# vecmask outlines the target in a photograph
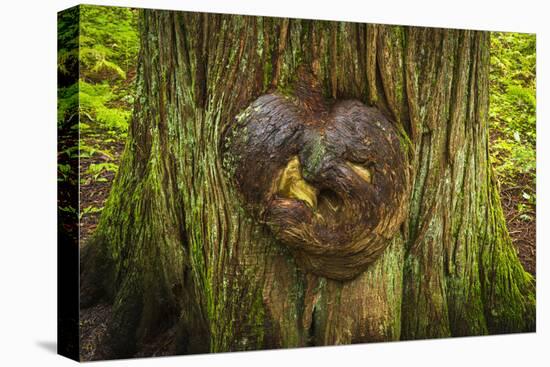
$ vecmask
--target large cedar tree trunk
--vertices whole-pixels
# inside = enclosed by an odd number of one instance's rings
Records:
[[[113,303],[113,315],[108,324],[108,343],[114,356],[131,356],[142,343],[164,327],[178,323],[178,352],[191,353],[322,345],[532,331],[535,327],[535,294],[533,278],[523,270],[510,240],[502,212],[498,190],[488,156],[488,102],[489,34],[485,32],[146,10],[140,14],[141,41],[135,109],[122,162],[94,239],[86,246],[82,254],[82,308],[104,298]],[[356,99],[381,110],[401,133],[401,144],[406,153],[410,193],[404,208],[406,219],[382,255],[359,276],[349,281],[331,280],[303,271],[289,251],[244,206],[230,174],[231,157],[225,154],[225,133],[235,122],[235,117],[260,95],[276,90],[288,93],[299,66],[310,67],[328,99]]]

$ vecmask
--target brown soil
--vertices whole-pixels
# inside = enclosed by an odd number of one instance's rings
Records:
[[[105,334],[107,327],[107,321],[109,320],[111,313],[111,305],[101,303],[91,307],[80,310],[80,355],[81,361],[87,361],[105,359],[100,347],[102,339]]]
[[[83,138],[87,146],[95,147],[99,150],[90,157],[81,157],[80,162],[81,183],[80,186],[80,211],[82,215],[80,222],[80,246],[85,245],[97,226],[102,211],[90,212],[86,213],[86,208],[93,208],[102,209],[108,197],[112,183],[115,177],[115,172],[105,170],[95,177],[87,172],[91,164],[110,163],[119,164],[120,158],[124,148],[124,143],[118,139],[113,138],[114,141],[106,143],[101,140],[101,133],[92,134],[85,136],[83,133]],[[107,154],[101,152],[106,152]]]
[[[100,303],[80,311],[80,340],[81,346],[80,355],[81,361],[85,361],[104,360],[111,357],[108,346],[103,343],[103,338],[106,334],[108,321],[111,317],[112,313],[112,306],[106,303]],[[133,357],[137,358],[148,357],[168,356],[176,354],[176,324],[170,328],[152,337],[144,343]]]
[[[525,270],[536,277],[536,206],[531,204],[522,196],[524,191],[531,192],[537,192],[532,178],[526,174],[515,177],[501,177],[500,194],[503,211],[506,218],[507,226],[510,236],[515,247],[519,258]],[[507,139],[498,129],[490,129],[490,143],[494,142],[498,139]],[[521,212],[518,211],[518,207],[521,203],[526,208]],[[489,152],[493,154],[496,152]]]
[[[515,180],[516,182],[514,186],[503,184],[500,189],[503,210],[505,215],[509,232],[513,243],[517,251],[520,260],[526,271],[536,276],[536,207],[532,207],[520,213],[517,208],[519,203],[525,202],[522,196],[525,187],[530,186],[530,180],[526,177],[520,177]],[[526,219],[525,215],[532,219]]]

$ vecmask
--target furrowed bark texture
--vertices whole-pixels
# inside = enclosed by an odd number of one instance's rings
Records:
[[[116,356],[131,356],[161,326],[179,322],[178,352],[192,353],[398,340],[535,330],[534,280],[521,267],[507,232],[497,187],[488,158],[488,91],[489,35],[483,32],[144,10],[141,16],[142,45],[138,73],[138,98],[121,167],[95,237],[83,252],[81,269],[84,306],[103,295],[114,303],[106,342]],[[287,93],[299,67],[305,65],[313,71],[327,99],[356,99],[383,112],[395,125],[406,153],[410,197],[403,209],[407,219],[381,256],[360,275],[349,281],[331,280],[302,271],[287,248],[274,239],[273,234],[246,210],[232,180],[235,161],[225,153],[225,132],[236,122],[235,117],[260,95],[275,91]]]

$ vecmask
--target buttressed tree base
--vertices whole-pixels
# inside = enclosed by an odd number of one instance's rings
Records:
[[[137,19],[139,50],[135,71],[122,76],[135,75],[129,106],[131,112],[118,169],[97,226],[85,240],[80,239],[82,206],[78,201],[80,175],[87,171],[77,160],[86,152],[76,147],[77,155],[60,154],[61,163],[71,167],[74,180],[60,183],[60,300],[59,326],[60,354],[82,360],[315,346],[535,331],[535,281],[522,267],[509,235],[489,154],[489,32],[295,19],[122,8]],[[87,77],[84,61],[93,55],[80,48],[83,17],[113,8],[80,5],[59,13],[60,91],[73,85],[77,102],[59,124],[60,152],[79,144],[78,131],[103,120],[85,115],[83,89],[95,78],[118,78],[121,74],[106,57]],[[92,334],[94,343],[83,345]]]

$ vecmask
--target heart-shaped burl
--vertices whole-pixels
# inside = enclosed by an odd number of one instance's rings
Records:
[[[275,236],[290,248],[299,264],[308,271],[324,277],[341,280],[352,279],[365,270],[385,249],[403,221],[406,211],[404,207],[407,189],[405,159],[396,130],[390,121],[376,108],[368,107],[356,100],[329,101],[324,98],[313,81],[298,84],[292,97],[274,93],[261,96],[239,115],[228,136],[228,152],[233,159],[234,175],[238,189],[256,218],[268,225]]]

